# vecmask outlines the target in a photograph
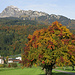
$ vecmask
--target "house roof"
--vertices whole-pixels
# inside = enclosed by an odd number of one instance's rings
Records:
[[[0,57],[0,59],[3,59],[3,57]]]
[[[14,59],[13,62],[20,62],[20,60],[18,59]]]
[[[17,59],[9,59],[9,61],[18,62],[22,61],[21,60]]]

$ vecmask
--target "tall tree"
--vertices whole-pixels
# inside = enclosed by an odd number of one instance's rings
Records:
[[[54,21],[56,22],[53,22],[51,26],[50,26],[46,29],[44,28],[40,30],[36,30],[33,34],[34,35],[29,35],[28,38],[29,42],[27,43],[25,49],[24,47],[24,52],[22,56],[23,60],[23,65],[29,67],[30,67],[34,64],[36,64],[42,66],[45,70],[46,68],[46,75],[52,75],[52,69],[54,65],[58,62],[60,63],[58,64],[65,63],[69,60],[66,56],[67,56],[69,55],[68,50],[69,52],[68,46],[71,44],[68,42],[73,41],[71,39],[72,33],[69,31],[70,30],[65,27],[67,26],[61,26],[63,25],[58,22],[59,21]],[[61,63],[60,61],[61,59]],[[65,60],[67,61],[64,61]]]

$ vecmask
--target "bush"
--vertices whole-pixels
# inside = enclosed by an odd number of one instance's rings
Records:
[[[0,64],[0,68],[3,68],[4,67],[3,64]]]
[[[12,63],[11,66],[13,67],[17,67],[17,63]]]
[[[0,64],[0,68],[3,68],[8,66],[5,64]]]
[[[3,67],[7,67],[7,64],[3,64]]]

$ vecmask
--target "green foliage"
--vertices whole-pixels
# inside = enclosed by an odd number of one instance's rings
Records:
[[[32,25],[35,25],[39,23],[37,21],[29,20],[22,20],[18,18],[8,17],[10,18],[0,18],[0,25],[4,25],[2,26],[8,25],[6,26],[15,25],[30,25],[28,24]]]
[[[70,29],[70,30],[74,35],[75,33],[75,27],[74,29]]]
[[[5,66],[2,64],[0,64],[0,68],[3,68]]]
[[[40,29],[44,27],[47,27],[49,25],[36,25],[38,26],[31,25],[23,26],[25,25],[20,26],[22,25],[17,25],[11,26],[13,25],[7,26],[2,26],[1,24],[0,29],[0,55],[5,56],[13,55],[20,54],[21,54],[21,51],[23,54],[23,48],[25,47],[25,43],[27,43],[28,39],[27,40],[28,35],[33,33],[35,30]]]
[[[27,20],[23,21],[21,20],[17,18],[13,19],[15,18],[3,18],[1,19],[0,20],[0,25],[1,23],[0,28],[0,55],[5,56],[14,55],[18,54],[23,53],[23,48],[25,47],[25,43],[29,42],[28,41],[27,37],[28,37],[29,34],[31,34],[36,30],[42,29],[43,27],[46,28],[49,26],[47,25],[38,24],[34,21]],[[74,33],[74,30],[71,31]],[[46,24],[47,22],[46,20],[46,22],[44,21]],[[56,38],[57,40],[57,37],[53,37]],[[23,22],[23,25],[22,23]],[[27,23],[29,24],[26,24]]]
[[[29,67],[33,65],[33,64],[42,65],[42,67],[46,69],[46,73],[48,74],[49,72],[49,75],[52,75],[51,71],[53,67],[57,62],[59,66],[61,65],[65,65],[66,62],[70,63],[69,62],[71,61],[69,61],[70,59],[70,52],[73,52],[71,55],[73,55],[71,58],[73,63],[75,63],[75,57],[74,59],[75,55],[75,53],[74,49],[75,51],[75,46],[74,44],[75,40],[75,36],[69,31],[70,30],[65,27],[67,26],[62,26],[62,24],[61,24],[57,21],[55,22],[53,22],[51,27],[50,25],[47,29],[45,28],[44,28],[40,30],[36,30],[33,34],[28,36],[28,44],[27,42],[25,49],[24,47],[24,52],[22,56],[23,58],[23,62],[24,66],[25,66]]]
[[[11,63],[11,66],[15,68],[18,66],[17,63]]]
[[[4,68],[8,66],[5,64],[0,64],[0,68]]]

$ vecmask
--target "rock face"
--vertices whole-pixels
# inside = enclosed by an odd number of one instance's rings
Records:
[[[10,17],[14,17],[24,20],[36,20],[40,22],[51,23],[57,20],[58,21],[60,22],[64,25],[66,25],[72,21],[66,17],[59,15],[52,14],[50,15],[44,12],[41,12],[29,10],[28,11],[22,10],[18,8],[15,6],[11,6],[13,5],[6,7],[2,12],[1,14],[0,12],[0,18]]]
[[[8,6],[8,7],[4,9],[2,13],[1,12],[0,17],[18,17],[24,13],[24,11],[23,11],[18,8],[14,6]]]
[[[20,17],[22,15],[27,15],[31,17],[37,17],[42,16],[46,16],[47,14],[43,12],[34,11],[30,10],[27,11],[23,10],[20,9],[15,6],[11,6],[13,5],[9,6],[2,11],[2,13],[0,13],[0,17]]]

